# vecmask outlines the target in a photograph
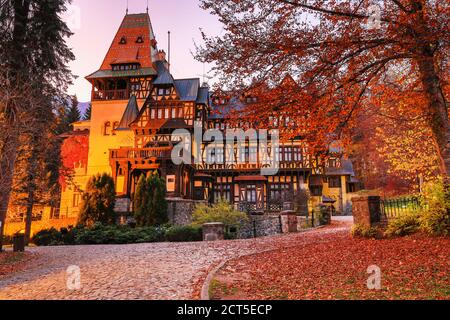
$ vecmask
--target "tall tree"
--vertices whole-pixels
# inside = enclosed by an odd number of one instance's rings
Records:
[[[84,225],[91,226],[98,222],[104,224],[114,224],[116,219],[114,210],[115,204],[115,197],[116,195],[114,181],[109,175],[106,174],[98,175],[91,177],[87,183],[86,190],[83,195],[81,204],[79,222]]]
[[[81,120],[81,113],[79,109],[79,103],[76,95],[72,96],[71,95],[70,104],[67,114],[66,119],[67,124],[70,126],[72,123],[77,122]]]
[[[164,180],[160,178],[158,172],[148,174],[147,179],[143,173],[138,182],[135,193],[133,206],[134,208],[134,216],[138,226],[149,226],[162,225],[168,222],[166,194],[166,188]]]
[[[219,37],[210,37],[204,34],[205,46],[198,48],[198,59],[215,64],[223,86],[236,87],[241,90],[280,83],[287,74],[291,74],[300,85],[291,90],[273,91],[260,98],[260,102],[241,113],[241,117],[260,119],[262,115],[287,115],[292,121],[291,129],[296,129],[296,124],[307,121],[309,130],[303,137],[323,150],[330,141],[347,136],[362,103],[370,94],[371,88],[387,73],[399,66],[407,65],[411,71],[409,81],[416,81],[426,102],[425,115],[439,156],[441,175],[450,176],[450,134],[448,116],[449,38],[449,2],[434,0],[349,0],[335,1],[313,0],[223,0],[201,0],[201,6],[215,14],[224,25],[225,32]]]
[[[35,0],[5,0],[1,2],[0,13],[0,77],[1,84],[0,119],[1,124],[0,143],[2,149],[0,155],[0,174],[1,180],[0,189],[0,242],[2,237],[11,191],[15,163],[19,146],[20,137],[29,132],[38,136],[32,139],[40,139],[42,126],[37,125],[45,122],[45,117],[54,112],[52,99],[63,96],[72,77],[67,65],[74,57],[65,40],[71,34],[65,23],[61,19],[61,15],[66,9],[66,4],[70,1],[62,0],[39,1]],[[30,161],[29,167],[31,176],[35,177],[37,166]]]
[[[87,109],[86,108],[85,112],[83,116],[83,120],[87,121],[90,120],[91,120],[92,110],[92,105],[93,104],[89,103]]]

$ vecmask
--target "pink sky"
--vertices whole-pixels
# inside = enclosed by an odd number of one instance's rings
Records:
[[[72,49],[77,59],[69,65],[73,73],[79,77],[69,89],[69,94],[76,94],[82,103],[90,100],[91,85],[83,78],[98,69],[116,33],[125,14],[127,0],[73,0],[73,8],[68,13],[68,22],[74,34],[67,42]],[[191,52],[195,50],[194,43],[202,43],[199,28],[204,29],[208,35],[215,35],[220,33],[222,29],[216,17],[199,8],[199,0],[149,0],[149,12],[159,48],[167,51],[167,31],[171,31],[172,42],[171,57],[171,70],[175,78],[200,77],[203,73],[203,65],[193,59]],[[129,13],[141,13],[146,11],[147,0],[129,0]]]

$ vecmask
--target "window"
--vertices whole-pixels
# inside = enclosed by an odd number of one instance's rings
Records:
[[[165,111],[165,119],[169,119],[169,108],[166,108]]]
[[[292,160],[292,148],[290,147],[285,147],[284,150],[284,161],[289,162],[293,161]]]
[[[126,44],[127,42],[126,37],[121,37],[120,42],[119,40],[119,44]]]
[[[340,176],[336,176],[338,177],[330,177],[328,178],[329,188],[341,188],[341,180]]]
[[[339,167],[337,165],[337,159],[329,159],[328,162],[329,167],[331,168],[335,168]]]
[[[77,193],[76,192],[73,196],[73,207],[78,208],[80,204],[81,200],[81,194]]]
[[[116,132],[115,131],[118,127],[120,123],[118,122],[114,122],[113,126],[112,135],[116,135]]]
[[[175,175],[169,175],[166,177],[167,191],[168,192],[175,192],[175,184],[176,180]]]
[[[144,36],[138,36],[137,41],[136,39],[136,43],[143,43],[144,42],[143,37]]]
[[[163,113],[162,115],[163,109],[158,109],[158,119],[162,119]]]
[[[311,195],[314,196],[322,196],[322,192],[323,188],[322,186],[312,186],[310,187]]]
[[[151,119],[155,119],[156,114],[156,110],[155,109],[151,109]]]
[[[172,118],[174,118],[172,119],[177,118],[176,113],[176,108],[172,108],[171,112],[172,114]]]
[[[111,124],[108,120],[108,122],[105,122],[103,131],[103,135],[105,136],[109,136],[111,133]]]
[[[250,146],[249,149],[249,163],[254,164],[256,164],[258,161],[258,147],[256,146]]]

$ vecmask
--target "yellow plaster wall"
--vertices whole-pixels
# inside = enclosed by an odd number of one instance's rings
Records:
[[[134,137],[132,131],[122,131],[116,132],[116,135],[104,136],[104,124],[109,121],[112,126],[114,122],[120,122],[129,100],[115,100],[111,101],[92,101],[92,112],[89,142],[88,177],[100,173],[105,173],[112,174],[109,159],[109,150],[124,147],[134,147]],[[139,99],[137,104],[141,107],[145,101]]]

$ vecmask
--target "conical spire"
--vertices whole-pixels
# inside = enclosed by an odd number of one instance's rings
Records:
[[[132,95],[125,110],[119,125],[117,129],[115,130],[127,130],[131,129],[129,127],[132,122],[135,121],[138,116],[139,112],[139,110],[136,97],[135,95]]]

